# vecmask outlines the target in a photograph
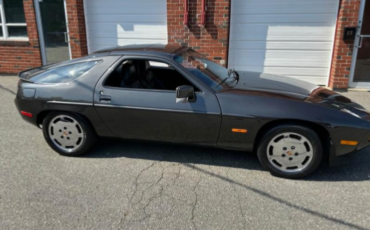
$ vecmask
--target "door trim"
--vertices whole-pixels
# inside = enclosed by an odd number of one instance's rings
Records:
[[[47,65],[46,51],[45,44],[43,29],[41,17],[40,6],[39,7],[40,0],[34,0],[34,3],[36,18],[37,27],[38,31],[38,35],[40,43],[41,53],[42,63],[43,65]],[[69,60],[72,59],[70,41],[69,28],[68,21],[68,17],[66,4],[66,0],[63,0],[64,9],[66,21],[66,25],[68,40],[69,56]]]
[[[186,113],[196,114],[215,115],[220,115],[220,113],[209,112],[195,111],[183,110],[169,109],[157,108],[143,107],[129,106],[117,105],[113,104],[109,104],[95,103],[94,106],[101,107],[108,107],[117,108],[128,109],[141,110],[152,111],[167,112]]]
[[[361,33],[363,21],[365,5],[366,4],[366,0],[362,0],[361,3],[359,11],[359,16],[357,24],[357,28],[356,37],[354,42],[354,46],[352,54],[352,58],[350,74],[349,79],[349,87],[354,88],[370,88],[370,82],[353,82],[354,78],[355,70],[357,59],[358,51],[358,47],[360,40]]]

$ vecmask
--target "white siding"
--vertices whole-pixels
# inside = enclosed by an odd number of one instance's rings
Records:
[[[91,53],[98,50],[111,47],[133,44],[145,44],[156,43],[167,44],[167,0],[85,0],[85,11],[87,30],[89,52]]]
[[[231,0],[231,19],[229,57],[229,67],[239,70],[244,70],[271,73],[303,80],[320,85],[326,85],[328,80],[338,8],[339,0]]]

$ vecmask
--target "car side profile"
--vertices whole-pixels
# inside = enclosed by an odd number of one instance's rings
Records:
[[[189,48],[170,45],[134,45],[103,50],[82,58],[29,70],[19,73],[20,79],[15,103],[23,119],[43,129],[44,136],[50,147],[60,154],[68,156],[77,156],[88,152],[94,145],[98,137],[115,137],[127,139],[157,141],[197,145],[250,152],[256,152],[262,165],[274,175],[287,178],[300,178],[311,174],[321,162],[326,161],[333,166],[347,162],[354,153],[370,145],[370,114],[361,106],[336,92],[301,81],[262,73],[229,70],[211,61]]]

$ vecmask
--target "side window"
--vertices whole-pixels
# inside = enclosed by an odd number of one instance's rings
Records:
[[[112,87],[129,88],[144,89],[167,90],[175,91],[178,86],[184,85],[193,86],[195,91],[199,91],[196,87],[181,74],[177,70],[165,63],[156,61],[148,60],[142,60],[136,59],[134,60],[126,60],[121,63],[107,78],[104,84],[106,86]]]
[[[51,68],[51,69],[39,74],[34,76],[29,79],[30,80],[36,83],[45,83],[49,84],[54,83],[66,83],[74,81],[76,79],[86,73],[92,68],[100,62],[98,61],[87,61],[89,62],[84,62],[67,65],[54,68]]]

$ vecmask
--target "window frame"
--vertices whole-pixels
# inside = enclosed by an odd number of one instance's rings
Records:
[[[176,90],[154,89],[129,88],[119,87],[108,86],[105,84],[107,80],[112,73],[112,72],[116,70],[116,68],[125,61],[130,60],[142,60],[153,61],[162,62],[170,66],[169,68],[172,68],[171,67],[179,73],[191,83],[199,89],[200,90],[194,93],[199,94],[204,94],[204,87],[202,87],[190,77],[189,77],[187,73],[180,69],[178,67],[176,62],[162,58],[153,56],[142,56],[126,55],[128,56],[123,56],[119,59],[117,61],[114,65],[110,67],[110,71],[106,71],[108,72],[103,76],[101,83],[102,88],[117,90],[139,91],[146,92],[160,92],[175,93],[176,95]]]
[[[5,8],[3,0],[0,0],[0,16],[1,20],[0,24],[0,28],[2,31],[3,35],[4,36],[0,37],[0,41],[29,41],[29,39],[28,35],[23,37],[13,37],[9,36],[8,29],[8,27],[25,27],[27,31],[27,23],[6,23]]]

